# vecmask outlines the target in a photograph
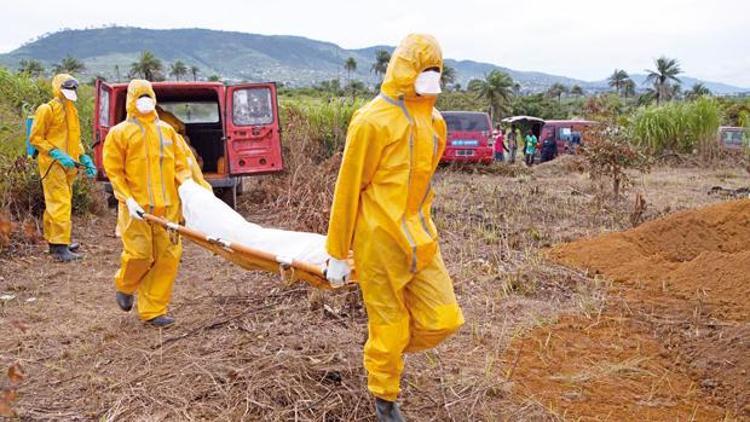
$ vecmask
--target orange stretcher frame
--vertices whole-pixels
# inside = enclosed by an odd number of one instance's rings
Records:
[[[159,225],[171,232],[175,232],[196,244],[210,251],[247,270],[259,270],[279,274],[287,280],[294,281],[302,280],[319,289],[333,289],[326,278],[324,270],[318,266],[287,257],[278,256],[271,253],[207,235],[201,232],[144,212],[143,219],[151,223]]]

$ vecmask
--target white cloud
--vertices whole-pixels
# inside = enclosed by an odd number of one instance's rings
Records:
[[[345,47],[362,47],[378,44],[395,44],[408,32],[430,32],[439,38],[448,57],[483,61],[522,70],[534,70],[591,80],[604,78],[616,67],[637,73],[652,66],[653,59],[663,54],[679,59],[685,72],[693,76],[750,87],[750,41],[747,18],[750,13],[750,2],[743,0],[632,0],[625,2],[582,0],[491,1],[487,0],[440,1],[436,0],[379,0],[374,2],[325,0],[311,1],[271,0],[264,1],[216,0],[209,2],[180,2],[132,0],[126,3],[114,3],[86,0],[69,3],[62,9],[60,1],[36,0],[33,7],[19,3],[3,6],[4,24],[0,29],[0,51],[9,51],[32,37],[66,26],[76,28],[112,23],[155,28],[199,27],[267,34],[290,34],[334,42]]]

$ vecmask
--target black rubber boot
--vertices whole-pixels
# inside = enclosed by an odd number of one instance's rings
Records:
[[[387,401],[376,397],[375,404],[376,414],[378,422],[401,422],[406,421],[400,411],[398,403]]]
[[[81,256],[70,251],[68,245],[62,244],[49,244],[49,251],[52,258],[59,262],[69,262],[80,259]]]
[[[165,315],[162,315],[147,321],[148,324],[158,327],[163,328],[171,325],[175,323],[175,319],[169,316]]]
[[[80,248],[80,243],[76,242],[72,242],[69,246],[68,244],[68,249],[72,252],[77,252]]]
[[[134,299],[133,295],[123,293],[118,291],[116,294],[116,301],[121,310],[128,312],[132,309],[133,305]]]

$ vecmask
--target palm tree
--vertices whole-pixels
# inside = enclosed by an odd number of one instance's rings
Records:
[[[477,97],[485,99],[489,104],[491,120],[493,119],[500,113],[508,111],[510,107],[511,100],[513,96],[514,81],[507,73],[497,70],[492,70],[485,78],[485,80],[472,80],[469,84],[469,90],[475,93]]]
[[[662,56],[656,60],[656,70],[645,70],[648,74],[645,81],[653,84],[657,106],[663,100],[668,100],[672,94],[671,82],[682,83],[677,76],[682,72],[679,63],[676,59],[672,59]]]
[[[182,61],[178,60],[170,66],[170,74],[174,76],[178,82],[180,79],[180,77],[186,75],[188,71],[187,67]]]
[[[456,78],[456,70],[452,67],[444,64],[440,77],[440,81],[441,87],[445,88],[446,86],[455,82]]]
[[[636,93],[636,86],[635,82],[631,79],[627,79],[624,83],[622,89],[623,87],[623,96],[626,97],[634,97]]]
[[[349,82],[351,79],[351,73],[355,72],[357,68],[357,63],[355,59],[353,57],[349,57],[345,62],[344,66],[347,73],[347,78]]]
[[[570,92],[571,94],[576,96],[576,97],[585,95],[585,93],[581,86],[577,85],[575,85],[571,88]]]
[[[558,104],[559,102],[560,104],[562,95],[568,92],[568,88],[564,85],[560,83],[554,83],[547,91],[547,95],[551,97],[557,97],[558,99]]]
[[[193,81],[197,81],[197,76],[199,72],[199,68],[195,65],[193,65],[190,67],[190,71],[193,77]]]
[[[162,63],[151,51],[143,51],[140,56],[138,61],[131,64],[131,74],[135,76],[139,76],[149,81],[155,80],[159,75],[162,70]]]
[[[382,77],[386,73],[388,65],[391,59],[391,54],[386,50],[377,50],[375,53],[375,61],[371,67],[371,71],[378,75]],[[355,70],[356,68],[356,61],[355,63]]]
[[[630,78],[626,71],[622,70],[615,69],[612,75],[608,79],[608,83],[610,87],[614,87],[618,95],[620,94],[620,90],[624,85]]]
[[[68,55],[64,58],[63,58],[59,64],[54,65],[54,73],[63,73],[74,74],[82,72],[86,69],[85,65],[81,61],[70,55]]]
[[[699,98],[703,96],[708,96],[712,95],[711,91],[702,83],[698,82],[693,85],[690,90],[686,93],[688,99],[695,99]]]
[[[31,77],[39,77],[43,75],[45,71],[45,69],[42,63],[36,60],[30,59],[24,59],[19,62],[19,67],[18,72],[27,75]]]

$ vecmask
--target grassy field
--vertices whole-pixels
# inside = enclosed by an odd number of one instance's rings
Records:
[[[557,264],[545,258],[549,246],[631,226],[637,192],[647,201],[638,222],[726,199],[706,194],[713,185],[734,188],[750,184],[742,169],[656,168],[652,173],[638,177],[629,197],[609,200],[597,183],[561,164],[552,163],[529,170],[491,167],[481,174],[446,168],[437,174],[436,220],[441,233],[441,246],[468,322],[457,335],[433,351],[408,357],[401,400],[409,420],[572,420],[649,415],[652,419],[709,420],[747,416],[747,408],[712,392],[711,384],[672,364],[672,353],[651,330],[615,319],[600,332],[574,330],[578,325],[590,326],[599,314],[614,315],[626,305],[626,293],[613,287],[612,281]],[[260,273],[249,273],[187,243],[171,309],[179,324],[169,330],[152,330],[115,307],[112,277],[118,266],[120,243],[113,235],[115,218],[112,210],[102,216],[76,217],[74,236],[83,243],[86,259],[74,265],[52,264],[40,244],[20,256],[0,260],[0,327],[0,367],[19,362],[26,376],[17,388],[16,412],[25,419],[172,420],[228,419],[237,420],[372,420],[372,402],[366,390],[361,350],[366,337],[365,316],[357,288],[325,294]],[[264,177],[250,182],[241,209],[250,220],[277,227],[298,228],[320,224],[273,212],[275,177]],[[639,352],[616,360],[603,351],[566,349],[556,338],[574,339],[571,347],[585,345],[587,336],[613,342],[612,333],[632,332]],[[599,395],[586,395],[571,387],[594,382]],[[541,362],[564,359],[565,367],[540,366]],[[636,393],[619,397],[621,385]],[[674,392],[661,391],[672,384]]]

